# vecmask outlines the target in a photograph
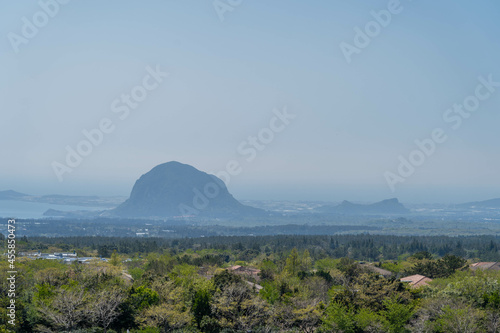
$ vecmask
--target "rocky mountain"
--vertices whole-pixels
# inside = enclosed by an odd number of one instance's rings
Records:
[[[362,215],[368,215],[366,214],[374,215],[397,214],[406,214],[411,212],[395,198],[392,198],[375,203],[366,205],[362,204],[356,204],[348,201],[344,201],[338,205],[326,205],[318,208],[319,212],[330,214]]]
[[[263,210],[243,205],[230,194],[225,185],[219,178],[201,171],[189,165],[173,161],[156,166],[137,180],[128,199],[122,204],[110,212],[113,216],[126,217],[161,217],[184,216],[225,217],[248,216],[263,216],[267,213]]]

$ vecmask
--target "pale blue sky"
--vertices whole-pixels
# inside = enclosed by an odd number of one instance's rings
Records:
[[[373,19],[370,12],[386,9],[390,1],[284,1],[244,0],[220,21],[211,1],[72,1],[59,7],[59,12],[15,53],[8,38],[9,33],[22,34],[23,16],[30,20],[41,10],[39,2],[2,1],[0,5],[0,61],[2,68],[0,79],[0,137],[2,157],[0,168],[0,189],[10,189],[37,194],[57,193],[68,194],[128,195],[135,180],[156,165],[171,160],[187,163],[207,172],[221,171],[229,160],[240,161],[243,171],[230,179],[229,190],[239,199],[291,199],[335,201],[344,199],[370,201],[393,197],[408,202],[459,202],[500,196],[500,156],[499,152],[500,88],[457,130],[453,130],[442,118],[444,111],[475,92],[479,77],[491,74],[500,82],[500,3],[493,1],[401,1],[401,10],[348,65],[339,46],[341,42],[353,43],[355,26],[363,27]],[[442,127],[449,137],[393,194],[386,183],[383,172],[397,170],[399,155],[407,156],[415,147],[414,140],[427,138],[435,127]],[[52,161],[64,162],[67,145],[74,147],[84,138],[82,130],[96,128],[102,118],[111,118],[117,127],[60,183],[51,166]],[[123,122],[111,110],[111,102],[142,82],[147,66],[158,66],[170,74]],[[237,146],[266,127],[273,116],[272,109],[285,107],[297,117],[249,162],[237,152]]]

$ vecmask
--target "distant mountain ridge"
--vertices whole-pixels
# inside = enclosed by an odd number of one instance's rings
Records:
[[[0,200],[18,200],[23,198],[24,197],[29,197],[29,195],[11,190],[7,190],[5,191],[0,191]]]
[[[363,204],[356,204],[348,201],[344,201],[338,205],[325,205],[318,208],[318,211],[329,214],[346,214],[350,215],[361,214],[406,214],[411,211],[401,204],[397,198],[393,198],[370,204],[365,205]]]
[[[458,207],[465,208],[471,208],[475,207],[486,208],[500,208],[500,198],[494,198],[496,199],[492,199],[481,201],[465,203],[457,205]]]
[[[109,213],[114,216],[125,217],[161,217],[184,216],[220,217],[251,216],[262,216],[268,214],[263,210],[243,205],[230,194],[222,180],[199,170],[189,165],[173,161],[156,166],[137,180],[134,185],[129,198],[122,204]]]
[[[11,190],[4,191],[0,191],[0,200],[8,200],[28,202],[45,203],[59,205],[89,206],[98,207],[112,207],[124,201],[123,198],[117,197],[109,197],[103,198],[96,196],[80,196],[58,195],[56,194],[39,196],[31,195],[18,192]]]

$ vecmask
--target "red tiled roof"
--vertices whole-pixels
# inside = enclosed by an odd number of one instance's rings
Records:
[[[472,264],[471,263],[470,268],[473,270],[477,269],[486,270],[500,270],[500,262],[480,262]]]
[[[429,282],[433,280],[425,276],[416,274],[418,275],[416,275],[408,276],[400,279],[401,282],[409,282],[409,285],[413,288],[417,288],[422,286],[426,286],[429,284],[426,282]]]

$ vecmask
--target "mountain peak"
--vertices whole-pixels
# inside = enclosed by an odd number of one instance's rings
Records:
[[[190,165],[174,161],[170,161],[156,166],[137,180],[130,195],[129,199],[112,211],[113,215],[128,217],[163,217],[187,215],[195,215],[211,217],[223,217],[253,215],[262,215],[265,211],[240,204],[229,192],[223,181],[216,177],[199,170]]]

